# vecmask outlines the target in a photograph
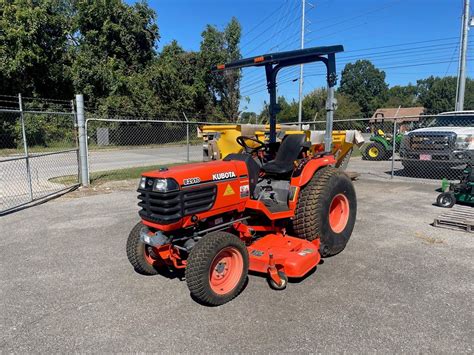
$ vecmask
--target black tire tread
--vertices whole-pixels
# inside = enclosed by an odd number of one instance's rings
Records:
[[[297,237],[311,241],[317,238],[321,238],[321,247],[320,252],[322,256],[326,256],[335,255],[343,249],[346,245],[329,247],[332,243],[323,239],[325,235],[323,228],[324,223],[323,218],[323,209],[328,207],[321,203],[325,194],[327,194],[330,188],[330,180],[345,179],[348,183],[352,185],[350,178],[344,172],[339,169],[331,167],[324,167],[316,172],[308,184],[303,187],[299,194],[299,198],[295,212],[295,218],[292,222],[293,231]],[[324,249],[326,245],[330,249]],[[356,209],[356,200],[355,203],[355,213]]]
[[[126,247],[127,257],[129,261],[134,268],[136,272],[145,275],[154,275],[158,274],[158,270],[154,266],[149,264],[144,257],[144,250],[145,246],[140,240],[140,232],[143,227],[143,223],[139,222],[134,227],[130,233],[128,238]]]
[[[365,160],[376,161],[384,160],[387,154],[385,147],[380,143],[378,142],[370,142],[365,149],[364,154],[364,155]],[[374,158],[370,157],[369,152],[368,154],[369,149],[373,146],[374,146],[379,150],[379,154],[378,157]]]
[[[206,305],[217,306],[228,302],[237,296],[241,291],[247,278],[248,272],[248,253],[245,244],[237,237],[230,233],[220,231],[211,233],[202,238],[193,248],[187,260],[187,266],[185,270],[185,277],[188,288],[192,295],[200,302]],[[237,285],[234,291],[224,296],[215,294],[210,288],[208,279],[210,264],[219,251],[229,246],[235,246],[241,251],[244,262],[244,268],[241,280]]]
[[[448,208],[452,208],[456,203],[456,198],[453,192],[444,192],[437,196],[437,204],[439,207]],[[441,200],[444,196],[449,196],[451,199],[450,203],[447,205],[442,205]]]
[[[338,170],[331,167],[327,167],[317,171],[307,185],[301,190],[295,214],[296,217],[293,224],[293,229],[296,233],[298,237],[311,241],[317,238],[320,232],[322,222],[319,219],[319,213],[323,206],[317,203],[327,184],[332,175],[336,174]],[[307,218],[307,216],[314,216],[314,215],[318,216],[317,218]]]

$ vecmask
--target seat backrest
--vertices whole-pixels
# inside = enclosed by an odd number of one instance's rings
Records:
[[[274,161],[278,162],[293,163],[298,157],[302,150],[305,146],[306,136],[305,134],[288,134],[282,141],[276,155]]]

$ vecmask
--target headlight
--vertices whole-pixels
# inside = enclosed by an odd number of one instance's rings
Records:
[[[174,179],[163,179],[157,178],[157,179],[145,177],[141,177],[139,185],[139,189],[151,189],[154,191],[161,192],[165,192],[174,191],[179,189],[179,185],[177,183]]]
[[[173,179],[155,179],[155,182],[153,186],[153,191],[163,192],[174,191],[179,190],[179,186],[177,182]]]
[[[144,189],[146,188],[146,184],[147,178],[145,177],[141,177],[139,185],[139,189]]]
[[[473,135],[469,134],[458,134],[457,137],[455,144],[457,149],[469,149],[471,145],[474,145],[474,139]]]

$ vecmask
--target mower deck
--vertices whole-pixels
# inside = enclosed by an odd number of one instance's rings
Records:
[[[319,252],[319,239],[314,240],[313,242],[277,233],[278,234],[269,234],[253,243],[247,248],[249,253],[249,270],[260,273],[269,273],[276,268],[276,270],[283,272],[287,277],[298,278],[305,276],[311,270],[317,266],[321,258]]]

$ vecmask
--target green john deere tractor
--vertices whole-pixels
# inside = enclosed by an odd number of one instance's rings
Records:
[[[458,202],[465,204],[474,206],[474,173],[472,165],[469,163],[465,169],[464,169],[459,183],[449,183],[448,179],[443,179],[442,184],[442,192],[437,198],[437,205],[441,207],[450,208],[454,206]]]
[[[363,159],[372,161],[385,160],[391,157],[393,152],[393,144],[395,144],[395,151],[398,151],[403,137],[403,133],[397,133],[394,138],[392,134],[387,134],[383,131],[383,127],[384,119],[382,115],[381,119],[377,116],[372,126],[372,134],[370,138],[370,143],[366,145],[365,149],[362,151],[362,155]]]
[[[377,129],[370,138],[370,142],[362,153],[365,160],[370,160],[374,161],[379,160],[386,160],[392,156],[393,148],[393,142],[394,140],[396,153],[399,149],[403,134],[398,132],[395,136],[395,140],[391,134],[385,134],[382,129]]]

